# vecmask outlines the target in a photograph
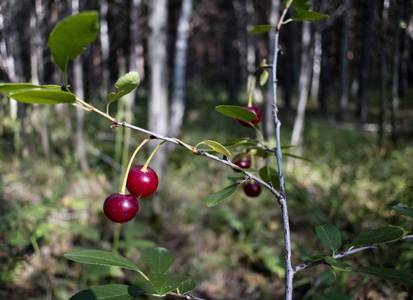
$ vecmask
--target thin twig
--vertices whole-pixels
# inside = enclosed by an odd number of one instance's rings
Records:
[[[376,244],[352,249],[338,254],[333,256],[333,258],[337,260],[342,259],[350,255],[366,250],[371,249],[375,249],[379,247],[384,244],[395,242],[408,239],[413,239],[413,234],[411,235],[407,235],[402,237],[402,238],[391,241],[384,243]],[[324,260],[320,259],[320,260],[313,261],[298,265],[293,267],[294,271],[294,273],[313,267],[320,264],[324,263]]]
[[[174,292],[170,292],[166,294],[172,296],[173,296],[188,300],[205,300],[205,299],[198,297],[195,296],[190,294],[182,294]]]

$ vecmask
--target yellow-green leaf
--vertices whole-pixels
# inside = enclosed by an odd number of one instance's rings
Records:
[[[230,156],[231,154],[229,150],[226,147],[219,143],[215,141],[211,140],[204,140],[196,145],[195,148],[198,148],[199,145],[203,144],[207,145],[212,149],[217,152],[227,156]]]

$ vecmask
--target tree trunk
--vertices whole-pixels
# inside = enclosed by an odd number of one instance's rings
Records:
[[[346,8],[345,12],[342,18],[343,19],[342,34],[343,35],[341,47],[341,63],[340,86],[340,95],[336,117],[338,121],[343,121],[344,117],[347,106],[348,100],[348,59],[347,55],[349,47],[349,42],[350,20],[350,0],[345,0],[344,4]]]
[[[237,82],[236,57],[236,50],[234,45],[234,41],[236,38],[235,26],[236,21],[235,10],[233,1],[229,1],[229,10],[227,20],[228,23],[226,35],[227,35],[226,41],[228,50],[228,80],[229,102],[234,105],[237,104],[238,90]]]
[[[398,119],[399,99],[399,92],[400,54],[400,44],[401,28],[400,24],[401,20],[401,12],[404,8],[403,1],[401,1],[397,4],[396,11],[397,9],[396,16],[395,28],[396,32],[394,49],[393,54],[394,52],[393,65],[394,63],[393,70],[392,95],[392,107],[391,114],[392,132],[391,136],[393,145],[396,146],[397,144],[398,127],[399,123]]]
[[[381,40],[380,63],[380,105],[379,120],[378,143],[380,148],[384,147],[385,133],[386,108],[387,76],[387,65],[386,50],[387,40],[386,33],[388,18],[390,0],[383,0],[383,6],[381,24]]]
[[[329,64],[328,59],[329,61],[329,56],[330,38],[328,30],[323,30],[321,34],[322,44],[321,66],[320,77],[320,88],[318,97],[319,101],[319,114],[323,117],[327,117],[327,107],[330,89],[330,75]]]
[[[108,8],[108,4],[107,0],[101,0],[100,3],[100,33],[99,38],[100,36],[101,62],[101,71],[102,75],[101,90],[101,99],[105,99],[108,93],[109,89],[109,81],[110,77],[109,64],[110,44],[108,32],[108,25],[107,18]]]
[[[275,126],[272,108],[273,101],[272,100],[273,86],[271,82],[268,82],[266,90],[265,113],[265,131],[267,140],[271,143],[275,142]],[[279,19],[280,0],[271,0],[271,9],[269,19],[269,24],[276,25]],[[274,53],[274,29],[268,33],[268,40],[269,46],[268,44],[269,53]],[[269,60],[269,64],[273,64],[272,59],[273,59],[271,55],[268,56],[272,58]]]
[[[299,80],[299,96],[298,101],[297,114],[295,119],[291,141],[291,145],[295,145],[294,152],[295,155],[302,155],[302,143],[304,127],[305,117],[305,112],[308,96],[311,71],[310,47],[311,37],[311,28],[309,22],[303,22],[302,44],[301,55],[301,68]],[[290,168],[294,166],[294,161],[288,158],[288,167]]]
[[[173,85],[171,105],[171,110],[169,131],[168,135],[174,137],[179,137],[181,132],[185,109],[186,83],[186,69],[187,57],[188,37],[188,33],[192,11],[192,0],[183,0],[179,19],[178,23],[177,36],[175,44],[175,52],[173,80]]]
[[[167,45],[166,26],[168,18],[167,5],[166,0],[152,0],[149,5],[149,21],[150,33],[148,38],[150,77],[150,93],[148,119],[148,127],[150,131],[156,132],[162,135],[166,135],[168,130],[168,79],[167,56]],[[165,173],[166,165],[166,152],[164,147],[161,147],[152,161],[151,164],[161,179]],[[156,146],[151,143],[152,150]]]

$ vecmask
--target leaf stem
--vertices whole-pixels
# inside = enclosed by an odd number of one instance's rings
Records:
[[[116,119],[112,117],[108,114],[103,112],[91,105],[77,97],[75,99],[77,103],[78,103],[82,105],[91,111],[97,113],[106,118],[114,123],[116,123]]]
[[[115,223],[114,228],[113,240],[112,251],[113,253],[117,253],[118,251],[119,242],[120,238],[121,224],[119,223]]]

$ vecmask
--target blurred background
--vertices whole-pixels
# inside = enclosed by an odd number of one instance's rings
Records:
[[[362,231],[392,224],[411,228],[411,221],[395,214],[390,207],[400,203],[411,207],[413,186],[413,4],[410,0],[352,1],[313,0],[313,10],[331,16],[313,23],[291,22],[283,26],[280,35],[281,49],[278,64],[278,94],[282,146],[292,145],[289,154],[302,156],[312,161],[284,159],[286,169],[286,188],[290,214],[294,265],[302,255],[319,255],[327,252],[315,236],[314,226],[329,222],[347,234],[345,240]],[[130,71],[139,71],[141,84],[136,91],[111,105],[110,113],[117,118],[167,136],[177,137],[192,145],[209,138],[224,143],[228,138],[255,137],[256,133],[217,113],[213,107],[222,104],[246,105],[248,79],[263,59],[272,64],[274,31],[256,35],[247,33],[257,25],[276,24],[283,8],[280,0],[265,1],[119,0],[114,1],[2,0],[0,4],[0,82],[31,82],[37,84],[63,84],[63,75],[54,64],[47,45],[48,36],[59,20],[81,11],[94,10],[99,12],[100,32],[96,41],[87,47],[83,55],[69,64],[69,89],[81,98],[104,111],[107,93],[114,91],[117,78]],[[76,248],[111,249],[113,226],[103,215],[102,203],[109,194],[118,191],[129,156],[146,135],[121,128],[112,129],[106,119],[69,105],[25,105],[0,95],[0,299],[67,299],[77,291],[94,285],[114,282],[136,284],[138,277],[127,271],[69,263],[62,255]],[[175,274],[192,276],[199,284],[194,294],[210,299],[279,299],[284,291],[283,238],[280,208],[269,192],[264,191],[259,198],[248,198],[239,190],[232,198],[212,208],[207,208],[204,201],[207,196],[225,187],[231,169],[202,157],[196,157],[183,148],[163,147],[151,164],[161,177],[159,190],[155,196],[140,201],[141,210],[134,220],[122,226],[120,252],[144,268],[140,261],[142,250],[156,245],[168,248],[178,257],[172,269]],[[334,292],[348,299],[412,299],[413,295],[406,287],[357,274],[340,273],[335,276],[327,267],[319,266],[297,274],[295,281],[296,298],[319,299],[326,293]],[[374,266],[393,267],[409,272],[413,270],[413,243],[404,241],[351,257],[352,266]],[[253,94],[255,104],[265,113],[261,125],[267,139],[274,144],[274,128],[271,112],[272,86],[268,83],[262,87],[257,84]],[[144,164],[151,148],[145,146],[134,162]]]

